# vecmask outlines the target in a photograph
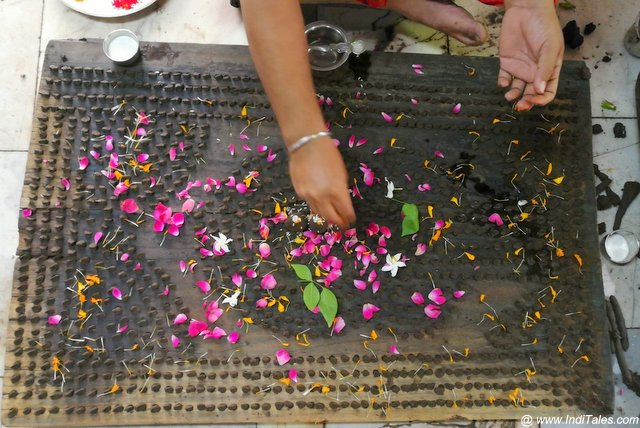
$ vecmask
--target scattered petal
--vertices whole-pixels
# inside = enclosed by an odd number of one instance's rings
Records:
[[[418,190],[421,192],[430,191],[431,189],[431,188],[430,184],[426,183],[418,185]]]
[[[434,154],[434,156],[440,158],[444,159],[444,154],[440,151],[435,151]]]
[[[439,318],[441,314],[441,310],[440,307],[432,304],[428,304],[425,308],[424,311],[426,315],[430,318],[435,319]]]
[[[389,352],[396,355],[400,354],[399,349],[398,351],[397,345],[393,344],[392,343],[389,347]]]
[[[139,209],[139,208],[135,199],[130,198],[122,201],[120,205],[121,210],[128,214],[136,213]]]
[[[432,301],[438,305],[443,305],[447,300],[442,291],[440,288],[435,288],[429,293],[428,298]]]
[[[188,318],[187,317],[184,313],[179,313],[174,319],[173,323],[174,325],[178,325],[182,324],[187,321]]]
[[[368,303],[367,303],[363,305],[362,313],[365,320],[369,320],[374,317],[374,313],[379,311],[381,309],[376,306],[372,304]]]
[[[453,107],[452,112],[455,114],[459,114],[461,110],[461,103],[458,103]]]
[[[271,255],[271,249],[268,243],[261,243],[258,248],[259,253],[261,257],[266,259],[267,258]]]
[[[418,305],[422,305],[425,301],[425,299],[422,293],[416,291],[416,292],[413,293],[411,297],[412,302]]]
[[[104,235],[102,232],[96,232],[94,235],[93,239],[95,244],[97,245]]]
[[[425,253],[427,249],[427,245],[423,243],[418,243],[417,246],[415,254],[417,256],[419,256]]]
[[[383,118],[386,122],[393,122],[393,118],[391,116],[384,112],[381,112],[381,114]]]
[[[453,297],[457,299],[459,299],[465,295],[465,291],[461,290],[457,290],[453,292]]]
[[[71,185],[68,179],[63,177],[62,179],[61,177],[61,184],[65,191],[69,191],[71,186]]]
[[[291,357],[289,353],[286,349],[281,349],[277,351],[276,351],[275,355],[277,360],[277,363],[282,366],[283,365],[287,363],[291,360]]]
[[[188,331],[189,336],[194,337],[198,336],[201,332],[205,331],[208,327],[207,323],[198,320],[192,319],[189,324]]]
[[[88,157],[84,156],[86,157],[80,157],[78,160],[79,164],[79,168],[80,170],[84,170],[88,167],[90,162],[89,161]]]
[[[344,328],[346,324],[343,318],[339,316],[336,316],[334,320],[332,329],[332,333],[334,333],[339,334]]]
[[[180,346],[181,341],[180,340],[177,336],[173,335],[171,337],[171,343],[174,348],[176,348],[179,346]]]
[[[56,314],[48,317],[48,321],[46,322],[50,325],[56,325],[60,324],[62,318],[61,315],[57,314]]]
[[[359,279],[355,279],[353,282],[356,289],[357,288],[359,290],[366,290],[367,284],[365,281]]]
[[[116,287],[111,288],[111,292],[112,296],[118,300],[122,300],[122,294],[120,289]]]
[[[207,293],[211,290],[211,286],[209,282],[202,280],[198,281],[197,281],[196,285],[202,292],[206,294]]]
[[[240,336],[239,332],[235,331],[232,331],[227,337],[227,341],[232,344],[236,344],[240,338]]]
[[[31,217],[33,214],[33,210],[29,208],[23,208],[21,212],[22,216],[26,218]]]
[[[502,226],[504,223],[499,213],[493,213],[488,217],[488,221],[491,223],[495,224],[498,226]]]
[[[219,327],[216,327],[212,330],[204,330],[200,333],[202,334],[204,339],[208,339],[212,338],[217,340],[227,335],[225,330]]]
[[[275,278],[272,274],[267,274],[262,278],[261,283],[261,288],[267,290],[271,290],[275,288],[277,284],[277,282]]]

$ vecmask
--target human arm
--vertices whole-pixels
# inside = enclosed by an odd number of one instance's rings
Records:
[[[308,58],[303,20],[298,0],[283,0],[276,2],[260,0],[242,0],[241,8],[253,60],[278,122],[285,145],[290,146],[303,137],[326,129],[325,123],[316,98]],[[297,194],[308,202],[312,210],[332,223],[344,228],[356,219],[347,185],[348,178],[342,157],[330,138],[324,137],[309,142],[290,155],[289,170],[292,182]]]
[[[564,50],[564,42],[553,0],[505,0],[505,11],[499,42],[500,62],[500,70],[498,78],[498,85],[509,89],[504,96],[509,101],[517,100],[516,109],[527,110],[533,107],[546,105],[554,99],[557,91]]]

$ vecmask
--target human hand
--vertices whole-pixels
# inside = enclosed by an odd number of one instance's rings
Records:
[[[346,228],[355,221],[355,215],[348,187],[348,178],[342,157],[330,138],[325,137],[311,142],[298,149],[290,156],[289,165],[290,176],[296,193],[308,203],[312,211],[320,215],[330,223],[336,224],[341,228]]]
[[[504,96],[510,102],[519,99],[516,105],[517,110],[530,110],[534,105],[541,106],[546,105],[554,99],[557,91],[564,50],[564,40],[553,2],[552,0],[508,0],[505,2],[506,10],[499,39],[500,69],[497,85],[504,88],[510,87]]]

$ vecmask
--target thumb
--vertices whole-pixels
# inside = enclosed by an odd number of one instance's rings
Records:
[[[541,46],[539,53],[539,58],[538,58],[536,71],[534,79],[534,88],[536,92],[541,95],[545,93],[547,83],[552,77],[556,64],[558,61],[558,49],[554,46],[546,43]]]

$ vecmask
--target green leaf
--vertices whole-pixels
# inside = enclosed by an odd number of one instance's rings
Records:
[[[331,327],[336,316],[338,309],[338,303],[336,297],[333,292],[328,289],[323,287],[318,305],[321,313],[326,321],[328,326]]]
[[[308,281],[311,282],[312,280],[312,275],[310,270],[306,265],[298,264],[292,264],[291,266],[295,272],[296,276],[300,279],[304,281]]]
[[[601,103],[601,108],[614,111],[617,109],[616,105],[610,101],[609,101],[605,99]]]
[[[307,308],[311,311],[317,306],[320,300],[320,293],[314,283],[310,283],[305,286],[303,290],[303,299],[305,304]]]
[[[402,223],[402,236],[411,235],[419,231],[420,224],[419,223],[419,214],[418,207],[414,204],[409,204],[405,203],[402,207],[402,212],[404,216]]]
[[[566,10],[572,10],[576,8],[576,6],[569,1],[568,0],[564,0],[558,5],[561,9]]]

